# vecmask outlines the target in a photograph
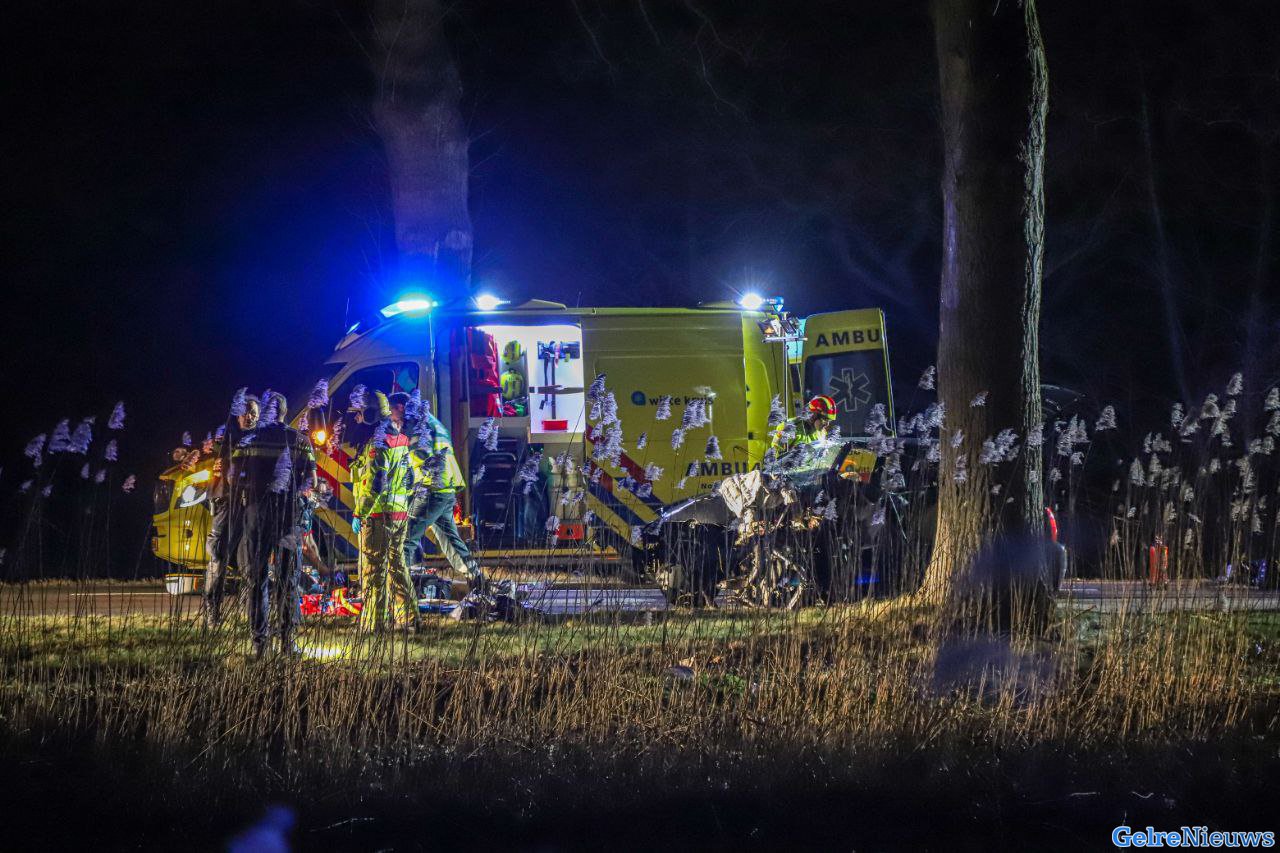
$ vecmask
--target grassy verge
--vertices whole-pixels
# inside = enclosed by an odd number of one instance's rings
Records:
[[[250,662],[242,623],[208,634],[193,619],[168,616],[39,616],[6,619],[1,637],[3,759],[28,798],[63,790],[56,800],[135,841],[170,847],[180,826],[200,840],[222,839],[274,801],[287,803],[300,821],[293,837],[305,848],[509,846],[526,839],[568,848],[607,838],[617,846],[973,847],[1000,842],[1054,849],[1105,844],[1111,822],[1139,817],[1160,826],[1209,821],[1237,829],[1263,795],[1248,780],[1279,771],[1280,615],[1269,613],[1060,611],[1047,638],[1024,639],[949,632],[940,613],[908,601],[774,613],[677,612],[653,623],[590,620],[488,626],[434,619],[420,636],[369,639],[344,620],[313,622],[301,637],[308,656],[296,661]],[[42,830],[73,835],[83,827],[60,825]]]

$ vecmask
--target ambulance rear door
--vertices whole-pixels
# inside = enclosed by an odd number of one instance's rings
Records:
[[[893,429],[894,415],[883,312],[878,308],[816,314],[805,321],[801,365],[802,396],[799,405],[816,395],[825,395],[834,399],[838,411],[837,422],[843,436],[866,436],[866,423],[873,406],[878,403],[884,405],[890,433]]]

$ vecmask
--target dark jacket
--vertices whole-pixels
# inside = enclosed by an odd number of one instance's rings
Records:
[[[291,428],[278,423],[258,427],[242,435],[234,442],[230,441],[231,432],[226,433],[230,454],[230,470],[228,481],[233,491],[250,498],[272,493],[297,495],[303,488],[314,484],[316,466],[311,444],[306,436]],[[287,453],[289,457],[287,475],[277,484],[277,476],[281,471],[281,457]]]

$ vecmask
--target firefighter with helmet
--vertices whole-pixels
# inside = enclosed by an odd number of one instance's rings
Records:
[[[412,407],[417,410],[405,414],[411,405],[410,395],[401,392],[391,395],[389,402],[393,415],[401,418],[413,434],[409,463],[414,471],[413,492],[407,507],[407,534],[402,543],[404,564],[410,565],[428,528],[434,533],[437,545],[452,568],[467,577],[471,592],[482,593],[485,588],[485,580],[478,563],[459,534],[454,517],[454,509],[458,495],[466,485],[447,429],[421,402]]]
[[[776,456],[781,456],[803,445],[812,445],[826,438],[831,426],[837,418],[837,405],[831,397],[819,394],[808,401],[805,414],[789,419],[777,427],[772,438],[771,447]]]
[[[353,528],[358,535],[361,555],[361,586],[364,599],[359,624],[361,631],[379,631],[389,626],[410,631],[417,629],[419,621],[416,594],[403,555],[414,480],[411,457],[412,436],[408,433],[402,408],[393,409],[384,393],[378,390],[369,395],[362,388],[359,396],[353,392],[352,408],[360,425],[377,425],[359,448],[352,462]]]

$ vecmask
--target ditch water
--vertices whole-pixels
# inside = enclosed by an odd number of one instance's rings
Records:
[[[237,850],[520,850],[1058,850],[1111,849],[1110,832],[1120,824],[1175,829],[1183,825],[1206,825],[1213,829],[1277,829],[1274,784],[1280,776],[1276,744],[1259,741],[1152,749],[1141,753],[1084,755],[1044,749],[970,756],[912,751],[834,766],[833,761],[778,762],[775,775],[763,764],[700,766],[696,755],[672,756],[667,770],[644,769],[601,756],[538,764],[513,756],[488,755],[380,778],[374,773],[286,785],[278,775],[228,756],[222,775],[206,767],[197,779],[180,760],[160,759],[154,752],[8,735],[0,747],[7,804],[5,850]]]

